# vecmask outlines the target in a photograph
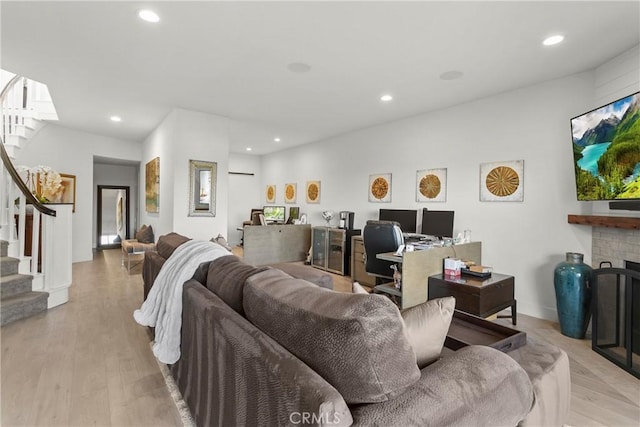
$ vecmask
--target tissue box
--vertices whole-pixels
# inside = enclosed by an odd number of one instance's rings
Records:
[[[443,268],[444,274],[446,278],[461,278],[461,268],[465,265],[461,260],[457,259],[445,258]]]

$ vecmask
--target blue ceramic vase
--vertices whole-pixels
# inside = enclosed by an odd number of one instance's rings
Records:
[[[592,268],[583,262],[583,254],[567,252],[565,261],[558,264],[554,271],[554,285],[555,289],[558,315],[562,334],[573,338],[584,339],[591,315],[591,280]]]

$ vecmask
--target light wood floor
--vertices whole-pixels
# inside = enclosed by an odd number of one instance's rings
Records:
[[[142,303],[142,282],[139,265],[130,275],[120,265],[120,251],[116,249],[96,253],[94,261],[74,264],[69,302],[50,310],[46,313],[5,326],[0,329],[2,344],[1,377],[2,381],[2,426],[172,426],[181,425],[180,417],[166,388],[163,377],[149,346],[150,339],[146,329],[135,322],[131,313]]]
[[[149,337],[145,329],[135,323],[131,314],[142,303],[142,282],[139,265],[129,276],[120,266],[120,250],[97,252],[94,261],[74,264],[70,301],[43,314],[0,328],[1,352],[1,426],[174,426],[181,425],[179,415],[166,389],[161,373],[149,347]],[[518,328],[561,347],[570,355],[572,380],[572,408],[569,425],[575,426],[640,426],[640,381],[590,350],[590,341],[573,339],[560,335],[558,324],[520,315]],[[334,288],[339,291],[351,291],[350,278],[334,275]],[[501,319],[507,326],[510,321]]]

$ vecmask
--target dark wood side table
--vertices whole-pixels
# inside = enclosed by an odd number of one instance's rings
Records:
[[[510,317],[513,325],[517,325],[517,305],[514,295],[514,277],[493,272],[489,278],[481,278],[463,275],[460,279],[445,279],[442,274],[430,276],[428,280],[428,300],[449,296],[456,297],[456,309],[468,313],[484,318],[488,317],[510,307],[511,311],[511,316],[497,316],[501,318]]]

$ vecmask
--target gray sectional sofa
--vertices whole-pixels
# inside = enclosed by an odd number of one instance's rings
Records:
[[[526,346],[507,354],[488,347],[472,346],[449,352],[437,361],[421,369],[416,365],[416,356],[403,331],[403,322],[398,308],[384,296],[341,293],[323,288],[274,268],[254,268],[231,254],[200,266],[194,278],[184,283],[180,359],[170,368],[198,426],[279,426],[283,425],[366,426],[469,426],[562,425],[568,416],[570,389],[567,357],[563,351],[544,343],[529,341]],[[145,265],[145,282],[151,282],[161,267]],[[156,264],[159,260],[150,255],[144,261]]]

